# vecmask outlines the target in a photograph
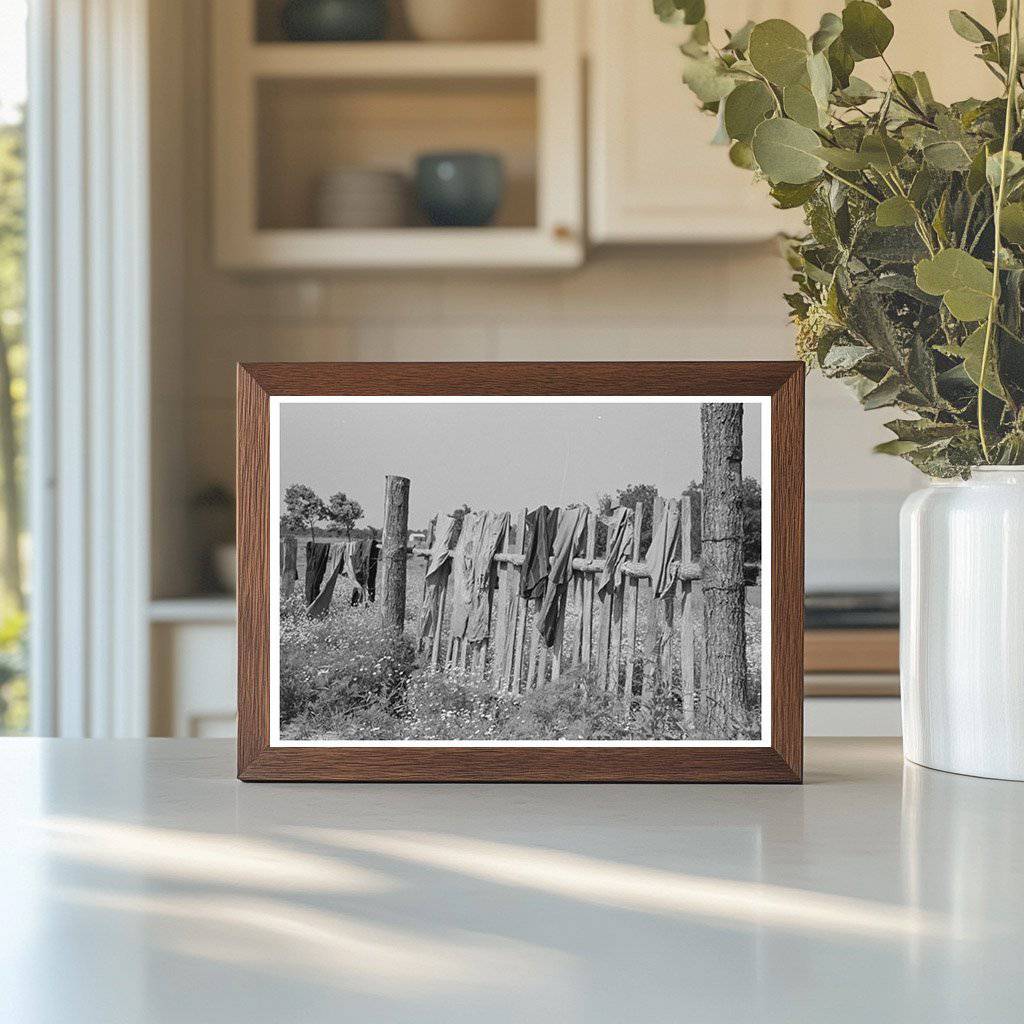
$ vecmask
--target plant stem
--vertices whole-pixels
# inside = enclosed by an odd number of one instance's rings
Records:
[[[1011,0],[1009,13],[1010,55],[1010,71],[1007,84],[1006,107],[998,189],[995,197],[994,218],[994,245],[992,287],[978,382],[978,426],[983,455],[987,464],[992,462],[984,422],[984,402],[986,373],[990,354],[992,338],[998,310],[1000,261],[1001,251],[1001,217],[1006,189],[1007,162],[1016,110],[1016,91],[1018,80],[1019,52],[1019,26],[1020,0]]]
[[[877,205],[879,201],[879,199],[862,187],[853,182],[839,176],[832,172],[827,167],[822,171],[828,176],[853,189],[863,195]]]

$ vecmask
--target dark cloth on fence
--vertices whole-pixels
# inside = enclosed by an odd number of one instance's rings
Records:
[[[572,560],[576,555],[585,535],[589,510],[584,504],[564,508],[559,515],[552,550],[552,556],[545,593],[538,617],[538,627],[547,646],[551,647],[555,643],[558,623],[563,611],[569,583],[572,578]]]
[[[333,567],[327,572],[323,586],[320,592],[307,609],[309,619],[324,619],[329,612],[335,589],[343,564],[343,560],[339,554],[332,553],[333,557],[328,560],[333,562]],[[341,546],[335,545],[336,548]]]
[[[440,611],[440,598],[450,574],[453,545],[458,526],[458,519],[439,511],[434,519],[434,538],[424,580],[424,594],[419,623],[419,636],[421,641],[433,634]]]
[[[670,593],[676,582],[677,574],[676,564],[680,557],[680,505],[678,501],[670,501],[666,505],[661,519],[655,526],[650,547],[647,554],[647,568],[651,576],[653,594],[655,598],[661,598]]]
[[[549,509],[546,505],[542,505],[526,515],[524,557],[521,580],[521,596],[525,598],[540,598],[544,596],[549,572],[549,564],[558,518],[558,509]]]
[[[311,541],[306,543],[305,585],[304,589],[306,606],[311,605],[318,595],[326,572],[327,564],[332,548],[329,544]]]
[[[481,529],[474,558],[471,602],[466,637],[470,642],[485,641],[489,636],[491,611],[496,574],[493,560],[506,535],[510,518],[508,513],[486,512]]]
[[[449,588],[451,602],[450,637],[463,638],[467,633],[474,594],[474,569],[476,552],[481,542],[487,514],[480,512],[469,512],[463,517],[462,528],[452,559],[452,573]]]
[[[603,595],[609,588],[617,589],[622,581],[622,570],[632,551],[634,536],[634,526],[635,514],[633,510],[625,507],[618,507],[607,522],[607,538],[605,560],[598,582],[598,593]]]
[[[295,583],[298,579],[297,562],[297,539],[293,536],[286,536],[281,540],[280,563],[280,584],[283,597],[289,597],[293,591]]]
[[[363,575],[361,582],[364,586],[366,599],[371,603],[375,602],[377,568],[379,560],[380,544],[375,538],[365,542],[368,546],[366,550]]]

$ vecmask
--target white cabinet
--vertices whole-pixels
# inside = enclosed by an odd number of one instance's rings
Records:
[[[767,238],[801,223],[799,216],[779,213],[769,202],[766,185],[753,183],[751,174],[730,164],[726,148],[709,145],[716,128],[714,119],[699,111],[690,91],[682,84],[678,45],[687,38],[689,28],[662,24],[644,0],[589,0],[589,229],[593,242],[710,242]],[[744,0],[711,8],[716,29],[737,28],[747,21],[782,16],[807,26],[817,26],[817,4],[779,0]]]
[[[714,119],[699,111],[690,91],[682,84],[678,44],[686,39],[689,28],[661,24],[646,0],[588,0],[589,123],[588,127],[589,231],[593,242],[708,242],[764,239],[784,230],[798,230],[802,222],[799,211],[780,212],[771,206],[765,185],[753,183],[750,173],[731,166],[725,148],[708,144],[715,132]],[[894,67],[927,70],[939,100],[993,96],[999,85],[973,56],[973,48],[954,34],[943,7],[904,2],[886,10],[897,28],[889,56]],[[825,5],[809,0],[739,0],[709,5],[713,32],[773,17],[788,19],[808,33],[815,29]],[[989,0],[970,0],[961,6],[988,24],[993,20]],[[876,79],[886,71],[862,63],[857,74]]]

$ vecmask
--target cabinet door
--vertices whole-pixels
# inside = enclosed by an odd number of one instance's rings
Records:
[[[713,118],[699,111],[692,95],[682,82],[678,45],[688,36],[688,27],[661,24],[647,0],[590,0],[589,164],[590,234],[594,242],[697,242],[759,239],[800,226],[799,211],[783,213],[771,206],[765,183],[753,183],[751,174],[730,164],[725,147],[709,145],[717,127]],[[737,0],[710,8],[715,30],[740,27],[747,19],[788,18],[808,32],[817,26],[822,4],[801,0]]]

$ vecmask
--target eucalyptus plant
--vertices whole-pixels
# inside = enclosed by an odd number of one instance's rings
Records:
[[[683,79],[706,111],[719,119],[716,141],[729,145],[730,160],[768,182],[772,199],[779,208],[803,207],[808,231],[784,243],[797,290],[786,296],[797,331],[797,350],[807,365],[850,385],[866,409],[893,407],[906,413],[886,425],[895,436],[876,450],[904,458],[933,477],[967,476],[974,465],[1024,463],[1024,132],[1021,128],[1019,30],[1021,0],[993,0],[989,25],[958,9],[949,12],[950,27],[969,44],[996,81],[998,96],[939,103],[924,72],[894,70],[885,56],[895,29],[885,11],[891,0],[851,0],[840,13],[825,13],[811,36],[783,19],[749,22],[714,43],[703,0],[653,0],[661,20],[692,26],[683,47]],[[875,62],[886,85],[877,89],[855,73],[866,62]]]

